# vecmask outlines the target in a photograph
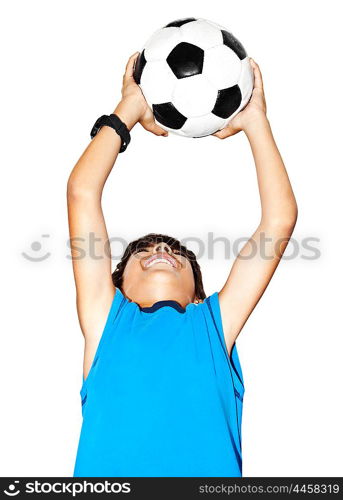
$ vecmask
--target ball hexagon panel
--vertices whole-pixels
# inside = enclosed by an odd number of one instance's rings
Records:
[[[197,75],[190,78],[186,78],[179,80],[177,80],[172,101],[178,111],[188,118],[199,116],[210,113],[217,98],[217,91],[203,75]]]
[[[203,137],[211,134],[219,130],[225,126],[225,120],[216,116],[211,113],[198,117],[188,118],[181,130],[186,136],[197,137]]]
[[[176,20],[166,25],[165,27],[180,27],[185,24],[189,22],[196,21],[196,19],[194,18],[185,18],[177,20]]]
[[[181,42],[172,50],[167,58],[167,62],[169,66],[177,78],[179,79],[197,75],[197,74],[201,74],[203,67],[204,55],[204,51],[200,48],[194,45],[185,42]]]
[[[144,53],[145,51],[145,57],[148,62],[155,60],[162,60],[167,58],[169,54],[178,43],[182,41],[181,39],[180,28],[174,27],[168,28],[163,28],[154,33],[146,43]]]
[[[222,30],[227,30],[227,28],[219,24],[209,20],[206,20],[206,22],[213,26],[221,31]]]
[[[182,40],[197,46],[205,50],[223,43],[223,39],[222,34],[220,30],[203,19],[200,19],[195,21],[184,24],[180,29]]]
[[[181,128],[185,123],[188,117],[183,116],[175,107],[172,102],[166,102],[168,103],[163,103],[155,105],[152,105],[153,112],[156,119],[160,124],[171,129],[177,130]]]
[[[218,91],[218,96],[214,108],[212,109],[212,113],[224,119],[228,118],[240,107],[242,100],[242,95],[240,89],[238,85],[235,85],[229,88],[223,89]]]
[[[240,76],[242,65],[240,60],[234,52],[225,45],[219,45],[221,46],[214,47],[205,51],[205,54],[203,70],[203,74],[218,90],[227,88],[237,84]]]
[[[235,52],[238,57],[242,60],[247,57],[247,54],[243,46],[232,34],[225,30],[221,30],[224,45],[225,45]]]
[[[156,104],[165,103],[171,101],[172,99],[174,89],[177,79],[166,62],[167,61],[155,61],[151,62],[148,62],[145,67],[141,79],[141,84],[144,95],[146,99],[149,103]]]

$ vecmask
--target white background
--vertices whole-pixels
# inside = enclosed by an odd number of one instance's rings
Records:
[[[296,258],[282,262],[262,300],[247,323],[237,342],[246,387],[243,421],[243,476],[342,476],[342,241],[342,128],[341,17],[339,13],[340,2],[247,0],[239,2],[221,1],[120,2],[114,1],[50,1],[9,1],[1,15],[1,135],[2,293],[1,306],[1,476],[72,476],[81,422],[80,391],[82,375],[83,339],[77,320],[72,269],[67,244],[66,184],[69,173],[89,141],[89,131],[98,115],[112,112],[120,96],[121,78],[127,58],[157,29],[177,18],[191,16],[207,18],[224,25],[236,35],[261,67],[265,83],[269,119],[289,173],[299,205],[299,219],[294,236],[300,244],[304,237],[319,237],[320,258],[312,261],[300,257],[311,253],[302,249]],[[232,240],[252,233],[259,220],[259,202],[252,155],[243,133],[224,141],[216,139],[157,138],[136,126],[127,152],[120,156],[106,187],[103,204],[110,237],[119,236],[128,241],[149,232],[163,232],[179,238],[198,237],[206,243],[208,232]],[[233,260],[225,259],[222,244],[215,244],[215,259],[200,258],[207,296],[223,287]],[[23,258],[22,251],[34,258],[50,252],[50,257],[39,263]],[[43,248],[36,252],[29,247],[37,240]]]

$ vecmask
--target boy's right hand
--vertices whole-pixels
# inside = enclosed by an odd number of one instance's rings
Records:
[[[122,95],[122,99],[114,111],[127,126],[130,130],[138,122],[148,131],[160,136],[167,136],[168,132],[163,129],[156,124],[153,114],[144,97],[140,88],[136,83],[133,77],[134,65],[139,53],[140,52],[136,52],[128,60],[123,78]]]
[[[222,139],[232,136],[241,131],[247,132],[254,130],[259,130],[261,123],[265,123],[267,119],[266,114],[266,104],[262,77],[260,69],[257,63],[250,57],[250,64],[252,68],[254,76],[254,86],[251,98],[247,106],[232,119],[225,128],[213,134],[215,136]]]

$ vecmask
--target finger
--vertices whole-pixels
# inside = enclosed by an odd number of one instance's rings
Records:
[[[135,52],[135,53],[131,55],[127,62],[124,75],[124,79],[128,79],[133,77],[134,65],[137,58],[139,54],[139,52]]]
[[[234,131],[231,129],[227,127],[226,127],[211,135],[213,135],[221,139],[224,139],[231,136],[236,134],[239,131]]]
[[[250,57],[250,62],[253,69],[254,75],[254,87],[259,89],[263,91],[263,81],[261,72],[258,64],[251,58]]]
[[[155,121],[151,120],[152,121],[147,121],[141,122],[141,124],[145,130],[146,130],[154,134],[154,135],[167,137],[168,136],[168,132],[156,124]]]

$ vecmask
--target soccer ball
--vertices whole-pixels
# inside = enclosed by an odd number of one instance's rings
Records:
[[[187,18],[172,22],[153,34],[136,60],[134,71],[134,79],[139,85],[149,105],[152,109],[156,121],[162,128],[185,137],[201,137],[209,135],[225,127],[234,116],[245,107],[251,96],[253,88],[253,73],[244,47],[234,36],[223,27],[204,19]]]

